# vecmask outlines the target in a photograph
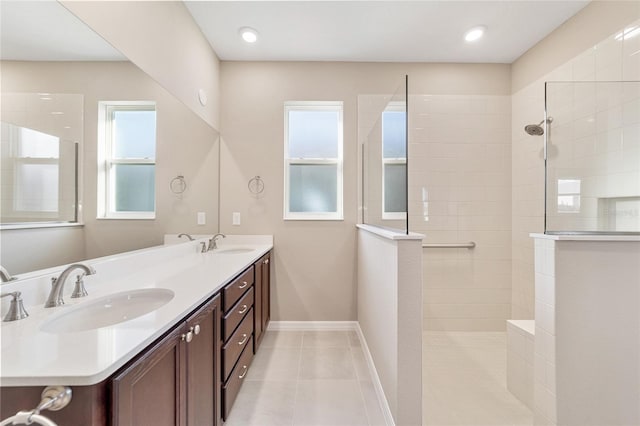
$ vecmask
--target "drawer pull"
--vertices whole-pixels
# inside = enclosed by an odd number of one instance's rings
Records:
[[[243,379],[246,376],[248,369],[246,365],[244,365],[243,368],[244,369],[243,373],[239,376],[238,375],[239,379]]]
[[[190,328],[190,331],[197,335],[199,334],[201,329],[199,324],[198,324],[193,327]]]
[[[242,310],[238,311],[238,314],[243,314],[248,310],[248,306],[245,304],[246,305],[242,305]]]
[[[246,286],[247,288],[248,282],[246,281],[241,282],[243,283],[242,285],[237,288],[241,289],[244,289]]]
[[[266,259],[264,262],[264,264],[269,264],[269,259]]]
[[[245,344],[248,338],[248,335],[247,334],[243,334],[243,340],[237,343],[241,346]]]

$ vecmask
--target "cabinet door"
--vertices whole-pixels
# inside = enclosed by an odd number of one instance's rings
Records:
[[[267,328],[270,317],[270,252],[254,264],[255,274],[255,279],[254,283],[255,289],[255,308],[254,342],[254,350],[257,351],[258,347]]]
[[[255,274],[254,281],[254,296],[255,294],[254,303],[254,346],[253,344],[254,351],[257,351],[258,345],[263,333],[262,322],[262,299],[263,295],[262,284],[262,259],[254,263],[254,270]]]
[[[185,345],[181,344],[181,337],[184,331],[184,326],[175,329],[155,344],[112,379],[112,424],[119,426],[138,426],[143,425],[166,426],[185,426],[185,417],[183,407],[186,400],[185,389]]]
[[[187,319],[187,332],[192,333],[189,343],[185,340],[187,364],[187,426],[217,425],[221,416],[220,405],[220,373],[221,329],[220,325],[221,311],[220,297],[216,296]]]
[[[270,319],[270,275],[271,257],[269,252],[263,259],[262,266],[262,330],[266,332]]]

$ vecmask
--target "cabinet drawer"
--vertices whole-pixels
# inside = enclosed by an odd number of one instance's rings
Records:
[[[254,269],[252,265],[244,273],[229,284],[224,288],[223,297],[223,309],[225,313],[231,309],[254,282]]]
[[[222,369],[223,373],[222,378],[223,382],[227,380],[242,351],[252,339],[254,316],[254,311],[252,307],[244,318],[241,323],[223,348],[222,361]]]
[[[223,387],[222,394],[222,400],[224,419],[226,422],[234,402],[245,378],[253,358],[253,344],[252,339],[249,339],[238,362],[233,369],[229,378]],[[250,407],[246,407],[243,409],[250,409]]]
[[[238,325],[246,315],[253,304],[254,300],[254,291],[252,286],[232,309],[224,316],[223,335],[223,341],[227,341]]]

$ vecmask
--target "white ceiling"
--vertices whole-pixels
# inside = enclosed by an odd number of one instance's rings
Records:
[[[120,61],[127,60],[120,52],[95,33],[81,21],[56,1],[18,1],[0,0],[0,58],[4,60],[71,61]]]
[[[511,63],[560,25],[588,4],[589,0],[573,1],[556,0],[518,1],[457,1],[453,0],[443,1],[424,0],[420,1],[343,1],[185,1],[186,6],[218,55],[222,60],[309,61],[433,62],[470,62]],[[463,34],[476,24],[489,27],[485,37],[475,43],[464,42]],[[260,35],[257,43],[249,44],[242,41],[237,31],[246,26],[256,29]]]

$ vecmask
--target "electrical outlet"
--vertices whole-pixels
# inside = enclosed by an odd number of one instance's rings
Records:
[[[205,225],[206,223],[206,213],[204,212],[198,212],[197,215],[197,225]]]
[[[235,225],[240,225],[241,223],[241,216],[240,212],[234,212],[233,215],[232,220],[232,224]]]

